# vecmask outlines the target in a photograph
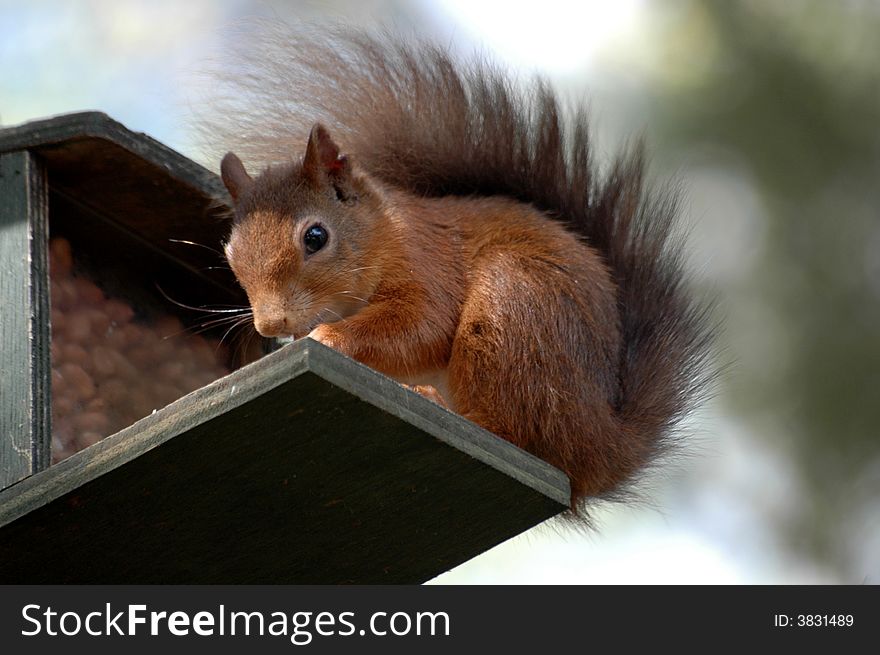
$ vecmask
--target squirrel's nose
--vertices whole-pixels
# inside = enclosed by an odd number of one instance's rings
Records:
[[[257,331],[264,337],[275,337],[287,333],[289,328],[286,316],[282,313],[266,313],[254,311],[254,324]]]

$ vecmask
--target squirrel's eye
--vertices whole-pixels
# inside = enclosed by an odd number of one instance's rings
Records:
[[[304,233],[303,240],[305,247],[307,253],[312,254],[324,247],[328,239],[328,234],[325,228],[320,225],[316,224],[309,227]]]

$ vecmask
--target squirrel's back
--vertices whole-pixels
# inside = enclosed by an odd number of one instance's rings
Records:
[[[586,117],[582,109],[564,117],[558,97],[541,79],[523,87],[486,61],[459,62],[441,47],[388,35],[374,36],[342,27],[309,30],[267,25],[260,30],[258,47],[223,66],[224,91],[211,101],[211,114],[201,119],[206,141],[236,152],[253,165],[280,163],[303,151],[313,123],[323,122],[361,167],[386,185],[420,196],[503,196],[530,204],[561,222],[600,254],[616,291],[618,346],[612,371],[617,387],[611,411],[640,455],[622,481],[668,448],[679,421],[706,389],[712,374],[708,361],[712,336],[705,305],[692,299],[683,274],[682,242],[676,235],[676,201],[670,193],[648,193],[643,182],[643,160],[640,149],[620,157],[605,176],[597,176],[592,165]],[[625,484],[615,483],[602,492],[607,498],[625,490]]]

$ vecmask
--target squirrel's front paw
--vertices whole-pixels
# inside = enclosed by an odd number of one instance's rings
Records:
[[[345,353],[344,345],[344,341],[338,331],[328,324],[321,324],[314,328],[307,336],[307,337],[315,340],[329,347]]]

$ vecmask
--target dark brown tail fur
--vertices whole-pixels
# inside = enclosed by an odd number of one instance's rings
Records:
[[[649,198],[643,183],[641,151],[622,156],[601,180],[593,173],[586,117],[581,109],[564,118],[558,96],[541,79],[521,86],[494,66],[482,60],[460,63],[440,47],[385,35],[374,37],[346,28],[325,28],[312,32],[265,24],[245,40],[246,49],[224,67],[225,97],[211,99],[212,114],[202,121],[206,141],[225,151],[232,149],[253,165],[285,162],[304,150],[304,140],[315,120],[324,123],[360,165],[387,184],[428,196],[506,196],[532,204],[556,217],[603,254],[618,286],[623,346],[619,355],[620,394],[616,414],[650,461],[670,445],[678,422],[706,389],[712,375],[709,359],[711,335],[706,306],[692,301],[684,282],[681,241],[675,236],[676,203],[669,193]],[[609,496],[625,490],[619,486]]]

